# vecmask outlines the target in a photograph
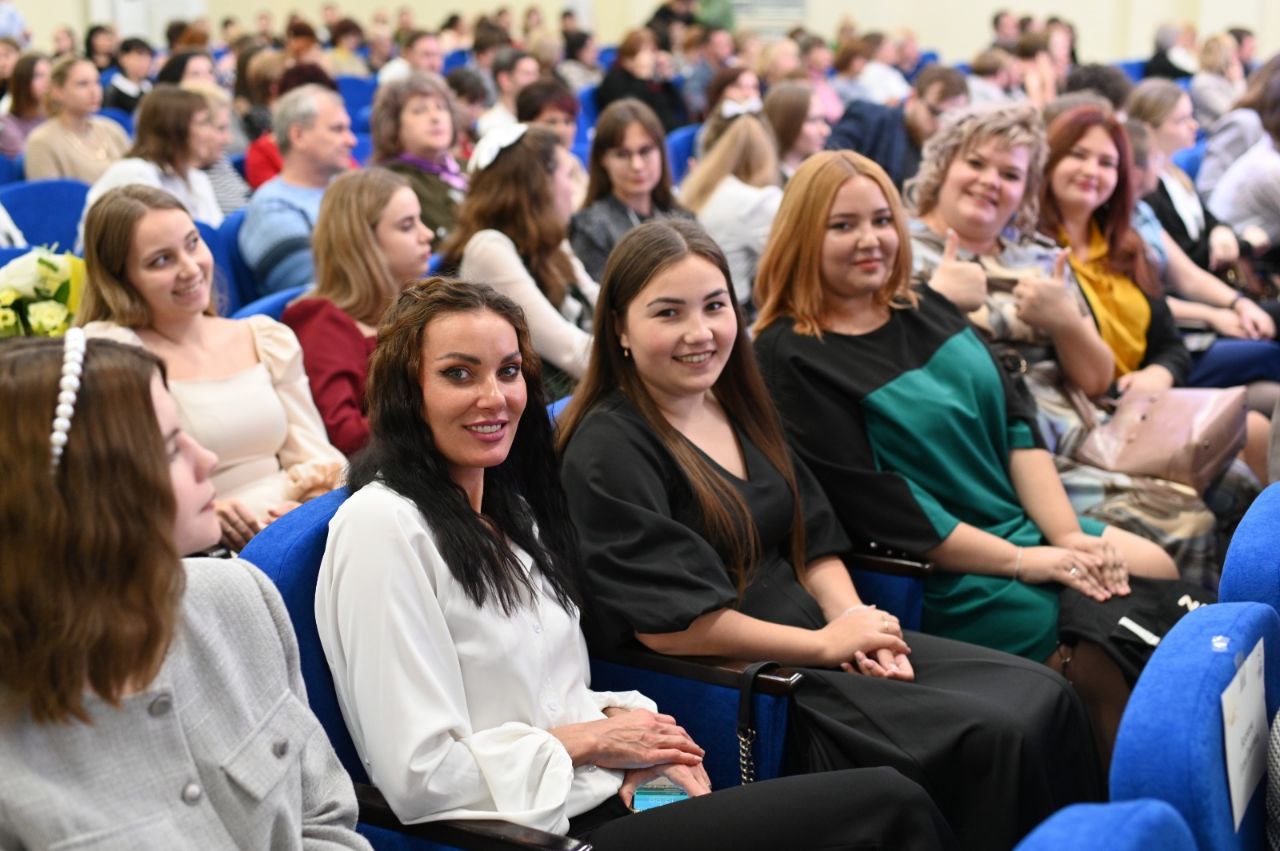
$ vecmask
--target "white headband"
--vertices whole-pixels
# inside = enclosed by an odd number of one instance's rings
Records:
[[[57,400],[50,438],[53,469],[57,468],[67,442],[77,396],[81,383],[81,377],[86,349],[86,337],[82,328],[75,327],[68,330],[64,337],[64,356]]]
[[[484,135],[476,144],[468,164],[468,170],[469,174],[475,174],[491,165],[501,152],[521,139],[528,128],[528,124],[515,124],[497,128]]]

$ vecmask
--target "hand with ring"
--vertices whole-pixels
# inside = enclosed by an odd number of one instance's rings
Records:
[[[867,675],[908,680],[913,679],[914,673],[906,660],[910,650],[903,637],[897,618],[872,606],[852,607],[833,619],[816,634],[820,640],[824,664]]]
[[[1094,554],[1056,546],[1024,547],[1019,578],[1024,582],[1038,584],[1056,582],[1076,589],[1086,596],[1099,601],[1105,601],[1114,595],[1104,582],[1102,572],[1104,568],[1103,559]]]

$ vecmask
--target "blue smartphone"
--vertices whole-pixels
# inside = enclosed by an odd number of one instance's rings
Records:
[[[631,808],[638,813],[657,807],[687,799],[689,796],[683,788],[663,777],[659,777],[636,788]]]

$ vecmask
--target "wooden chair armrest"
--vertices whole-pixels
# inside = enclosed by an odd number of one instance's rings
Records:
[[[923,579],[932,573],[934,566],[931,562],[921,560],[908,554],[887,548],[874,542],[870,542],[846,557],[846,564],[850,569],[865,570],[910,578]]]
[[[591,851],[591,845],[572,838],[500,820],[450,820],[406,825],[400,821],[376,787],[368,784],[355,784],[360,821],[374,826],[473,851],[511,851],[515,849],[533,849],[537,851]]]
[[[740,687],[740,676],[750,662],[719,657],[699,656],[666,656],[642,647],[616,649],[606,654],[592,653],[600,660],[735,689]],[[759,673],[755,680],[755,690],[759,693],[782,696],[789,696],[795,691],[804,676],[800,671],[783,667]]]

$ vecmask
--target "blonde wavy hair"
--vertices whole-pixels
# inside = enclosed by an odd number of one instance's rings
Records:
[[[1045,176],[1046,138],[1044,124],[1037,109],[1029,104],[976,106],[960,111],[925,143],[919,173],[905,183],[904,200],[912,215],[918,218],[928,214],[937,207],[942,186],[954,160],[993,139],[1008,148],[1026,146],[1029,153],[1022,203],[1010,221],[1020,234],[1035,234],[1039,220],[1039,200]]]
[[[777,186],[780,179],[777,150],[772,132],[762,120],[753,115],[742,115],[730,122],[726,131],[714,142],[708,152],[682,185],[680,202],[695,213],[700,212],[714,191],[726,177],[732,176],[753,187]]]

